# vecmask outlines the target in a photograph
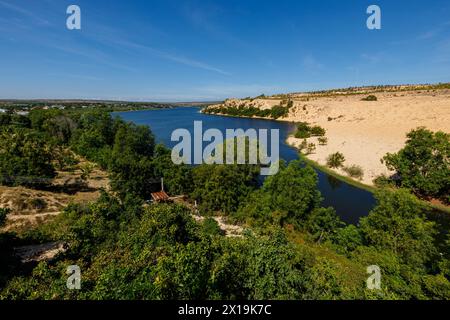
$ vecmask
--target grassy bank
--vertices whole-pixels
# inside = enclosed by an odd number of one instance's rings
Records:
[[[312,160],[307,158],[306,156],[299,152],[299,154],[300,158],[313,167],[329,175],[334,177],[339,180],[344,182],[355,187],[365,190],[372,193],[377,189],[376,187],[367,185],[353,179],[347,176],[342,175],[331,169],[316,162]]]
[[[366,185],[347,176],[342,175],[331,169],[325,166],[321,165],[315,161],[309,159],[303,154],[300,151],[298,156],[308,164],[320,171],[333,177],[341,181],[353,186],[364,190],[373,193],[379,188],[375,186]],[[428,201],[422,200],[420,201],[427,206],[438,211],[450,214],[450,207],[442,204],[432,203]]]

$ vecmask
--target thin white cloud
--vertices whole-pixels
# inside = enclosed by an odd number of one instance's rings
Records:
[[[303,58],[302,63],[304,68],[310,71],[319,71],[323,69],[324,69],[324,65],[317,60],[313,55],[309,54],[310,55],[307,55]]]
[[[361,53],[361,58],[371,63],[377,63],[381,61],[382,59],[382,54],[380,53],[370,53],[372,54],[363,53],[362,55]]]
[[[430,30],[421,34],[416,38],[419,40],[425,40],[433,38],[438,35],[441,31],[440,29],[433,29],[435,30]]]
[[[0,6],[20,14],[28,17],[31,18],[37,22],[42,25],[51,25],[51,24],[48,20],[44,19],[32,12],[23,8],[4,1],[0,1]]]
[[[107,55],[100,51],[96,50],[95,51],[88,49],[84,50],[81,48],[74,48],[70,46],[50,44],[51,43],[41,43],[48,47],[67,53],[71,54],[75,54],[86,58],[94,61],[100,64],[103,64],[114,68],[131,72],[136,72],[137,70],[130,67],[126,65],[121,64],[110,61]]]
[[[163,59],[175,62],[192,67],[214,72],[218,73],[223,75],[230,76],[231,74],[219,68],[215,67],[203,62],[182,56],[163,51],[149,46],[144,45],[130,41],[116,38],[104,40],[101,41],[104,43],[110,44],[113,43],[121,47],[126,47],[141,50]]]

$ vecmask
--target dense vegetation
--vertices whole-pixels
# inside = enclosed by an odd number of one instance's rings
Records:
[[[387,154],[383,159],[389,169],[396,171],[397,175],[393,179],[396,185],[409,189],[420,197],[441,199],[445,202],[450,203],[449,195],[450,185],[450,135],[443,132],[438,132],[434,133],[424,128],[420,128],[410,132],[407,136],[406,146],[396,154]]]
[[[322,197],[317,188],[318,178],[316,172],[300,160],[281,165],[279,173],[266,179],[260,188],[256,180],[256,168],[248,165],[202,165],[194,168],[172,165],[168,149],[154,143],[154,138],[149,128],[127,123],[104,112],[90,112],[54,114],[40,111],[29,115],[30,123],[21,128],[11,124],[2,126],[2,133],[14,140],[12,130],[23,130],[29,141],[42,139],[49,146],[53,141],[101,165],[110,172],[112,192],[103,192],[97,201],[88,205],[72,204],[52,221],[24,234],[0,233],[0,299],[450,299],[450,241],[441,226],[427,218],[428,209],[406,190],[381,190],[376,194],[377,206],[357,225],[345,225],[331,208],[322,208]],[[212,218],[197,223],[188,207],[180,204],[143,204],[151,191],[159,188],[158,182],[161,177],[165,178],[166,189],[173,194],[187,194],[191,200],[197,200],[201,214],[209,216],[219,214],[247,228],[240,237],[225,237]],[[12,247],[20,244],[49,242],[64,241],[68,249],[52,260],[22,266],[14,256]],[[377,264],[382,270],[382,290],[366,289],[366,267]],[[82,273],[82,290],[68,290],[66,268],[74,264],[80,266]],[[56,156],[50,151],[52,159],[45,159],[45,164],[54,165]],[[21,153],[13,153],[4,158],[5,164]],[[0,213],[0,224],[8,211],[3,209]]]
[[[115,111],[125,111],[140,110],[164,108],[168,108],[173,106],[172,104],[168,104],[149,102],[133,102],[111,101],[89,100],[44,100],[40,101],[34,100],[30,101],[24,100],[12,100],[10,101],[4,100],[0,102],[0,108],[9,112],[16,112],[18,111],[27,112],[31,110],[56,110],[75,111],[81,109],[86,110],[97,110],[110,112]]]
[[[249,106],[242,105],[237,107],[229,107],[225,106],[213,107],[203,109],[203,113],[221,114],[233,116],[250,117],[260,117],[276,119],[284,117],[288,115],[289,110],[292,106],[292,101],[288,101],[285,105],[276,105],[271,108],[267,109],[261,109],[257,107]]]

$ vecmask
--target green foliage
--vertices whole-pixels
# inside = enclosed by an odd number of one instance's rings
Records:
[[[313,210],[309,216],[307,221],[305,225],[307,230],[312,236],[313,240],[319,242],[328,240],[334,237],[335,234],[340,227],[344,225],[344,224],[337,215],[334,209],[330,207],[331,208],[318,208]]]
[[[395,184],[390,178],[383,174],[378,176],[374,179],[373,180],[374,185],[380,188],[390,187],[394,187],[395,185]]]
[[[297,124],[297,130],[294,137],[302,139],[310,138],[311,136],[310,128],[308,124],[304,122],[300,122],[302,123]]]
[[[347,173],[350,177],[362,180],[363,176],[364,176],[364,172],[362,168],[362,167],[355,165],[350,165],[352,166],[347,166],[343,168],[343,171]]]
[[[282,224],[289,223],[300,226],[306,221],[308,216],[321,203],[321,197],[320,193],[317,189],[317,175],[313,168],[306,166],[300,161],[291,161],[288,166],[281,165],[278,174],[268,177],[265,181],[261,189],[254,192],[247,200],[240,209],[236,216],[240,219],[245,220],[255,220],[260,224],[271,223]]]
[[[271,110],[271,118],[276,119],[287,116],[289,112],[289,106],[284,107],[282,106],[273,106]]]
[[[318,136],[322,137],[323,136],[326,134],[326,130],[323,128],[319,126],[314,126],[310,128],[311,137],[312,136]]]
[[[257,166],[251,165],[210,165],[204,164],[194,168],[192,173],[193,177],[193,191],[190,196],[197,201],[202,212],[208,212],[221,211],[226,214],[229,214],[236,211],[240,204],[247,196],[250,192],[256,188],[259,171]]]
[[[337,168],[342,167],[344,162],[345,162],[345,158],[343,154],[339,152],[335,152],[337,153],[330,154],[327,158],[327,166],[331,168]]]
[[[319,126],[311,126],[307,123],[305,122],[301,122],[297,124],[297,130],[295,134],[295,137],[301,139],[313,137],[321,137],[325,136],[326,132],[327,131],[323,128]]]
[[[202,111],[206,113],[220,114],[224,114],[232,116],[249,117],[267,117],[277,119],[288,115],[291,104],[288,103],[286,106],[276,105],[269,109],[262,109],[255,107],[242,105],[238,107],[229,107],[223,106],[211,108],[206,108]]]
[[[313,267],[309,268],[305,271],[305,292],[302,296],[303,299],[311,300],[318,299],[323,299],[328,300],[335,299],[342,296],[345,289],[345,286],[339,273],[339,266],[326,259],[320,258]]]
[[[220,228],[219,223],[218,225],[217,221],[210,217],[207,217],[202,223],[202,232],[205,234],[214,236],[215,235],[223,235],[224,233]]]
[[[42,210],[46,208],[47,207],[47,203],[44,199],[40,198],[35,198],[30,200],[30,203],[33,208],[37,210]]]
[[[0,184],[13,185],[25,185],[38,186],[48,183],[48,180],[54,177],[56,173],[52,163],[52,155],[46,142],[41,136],[34,132],[27,129],[17,128],[10,128],[0,131]]]
[[[31,128],[42,133],[46,136],[47,140],[55,140],[57,144],[67,144],[71,137],[77,127],[77,123],[73,119],[66,115],[60,110],[52,109],[51,110],[35,109],[36,110],[31,110],[28,117],[31,124]]]
[[[118,155],[112,158],[109,166],[110,172],[111,188],[118,193],[121,198],[124,198],[127,194],[132,194],[143,199],[150,199],[150,192],[159,191],[160,187],[159,182],[155,175],[153,162],[150,158],[142,157],[136,159],[135,155],[129,154],[125,154],[121,155]]]
[[[377,205],[367,217],[361,218],[360,222],[361,230],[368,245],[373,246],[381,250],[390,250],[400,258],[403,263],[419,268],[431,260],[436,253],[436,249],[433,244],[434,238],[437,233],[434,223],[429,221],[425,218],[423,205],[415,197],[404,190],[393,191],[381,190],[376,193]]]
[[[354,225],[349,225],[342,228],[338,228],[332,238],[334,244],[336,244],[339,252],[348,253],[354,251],[358,247],[363,245],[363,237],[359,228]]]
[[[6,220],[7,215],[10,213],[10,209],[8,208],[0,208],[0,226],[1,228]]]
[[[129,123],[127,124],[121,124],[115,133],[114,142],[112,153],[112,157],[118,157],[121,155],[126,154],[124,155],[133,154],[139,156],[148,157],[152,157],[153,155],[155,145],[154,141],[154,137],[150,130],[148,126],[139,126]]]
[[[109,165],[111,184],[111,188],[119,194],[123,198],[128,194],[133,194],[144,199],[150,199],[150,192],[160,189],[154,184],[158,180],[155,175],[154,164],[151,158],[154,152],[154,138],[148,127],[144,126],[138,126],[131,124],[120,124],[116,132]]]
[[[408,188],[417,195],[427,197],[448,197],[450,188],[450,135],[443,132],[438,132],[434,133],[424,128],[419,128],[408,133],[405,147],[396,154],[387,154],[383,159],[389,169],[397,172],[399,179],[395,180],[400,187]]]
[[[368,95],[367,97],[360,99],[363,101],[376,101],[378,100],[376,96],[374,95]]]
[[[318,141],[321,146],[327,145],[328,141],[329,140],[325,137],[320,137],[319,136]]]
[[[12,114],[11,117],[10,125],[17,128],[29,128],[31,127],[31,123],[29,118],[27,116],[16,114]]]
[[[69,249],[50,262],[23,266],[14,255],[13,248],[22,245],[23,241],[8,233],[0,233],[0,299],[300,299],[450,299],[450,239],[446,242],[437,234],[436,225],[425,218],[426,210],[416,198],[404,190],[393,192],[382,190],[377,193],[377,206],[356,226],[343,224],[332,208],[320,208],[322,197],[317,189],[318,178],[315,170],[300,161],[293,161],[287,166],[282,163],[278,174],[268,177],[259,189],[257,181],[259,167],[252,165],[203,165],[193,168],[172,164],[168,148],[154,145],[154,137],[148,128],[126,123],[104,112],[90,111],[70,114],[64,113],[33,112],[30,123],[14,124],[5,116],[0,143],[0,168],[12,168],[11,159],[16,159],[23,168],[31,168],[42,161],[41,154],[47,154],[48,164],[54,159],[62,168],[64,154],[72,149],[108,169],[111,177],[112,193],[102,192],[98,201],[88,204],[71,204],[52,221],[25,235],[27,241],[64,241]],[[247,230],[242,237],[225,238],[216,221],[210,217],[199,223],[192,218],[192,211],[185,206],[173,204],[144,204],[142,200],[149,197],[151,191],[158,190],[161,176],[170,194],[188,194],[199,203],[203,213],[213,214],[217,211],[230,215],[230,220],[245,221]],[[66,290],[66,266],[78,264],[83,271],[82,291]],[[382,291],[366,291],[366,267],[375,264],[382,269]],[[323,131],[299,124],[310,135],[320,135]],[[0,209],[0,226],[9,210]],[[343,154],[336,153],[338,167],[344,162]],[[33,154],[35,146],[40,151],[39,156]],[[446,150],[439,143],[435,150]],[[289,107],[290,103],[285,100],[281,105]],[[43,206],[42,202],[36,201],[35,206]]]
[[[164,178],[164,187],[167,192],[172,195],[177,195],[188,194],[192,192],[192,170],[188,165],[182,164],[177,165],[172,162],[171,155],[171,150],[160,144],[155,147],[155,154],[153,161],[155,176]]]
[[[313,143],[309,143],[306,148],[305,154],[308,155],[313,154],[316,149],[316,145]]]
[[[11,120],[12,118],[10,114],[6,113],[4,113],[0,112],[0,126],[7,126],[11,124]]]

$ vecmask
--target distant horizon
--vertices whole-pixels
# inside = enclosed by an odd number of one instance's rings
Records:
[[[172,100],[154,100],[150,99],[146,100],[117,100],[89,98],[29,98],[25,99],[15,98],[0,98],[0,102],[16,101],[21,102],[33,101],[34,102],[66,101],[71,102],[106,102],[113,103],[117,102],[122,103],[149,103],[172,104],[178,103],[182,104],[205,103],[215,103],[223,101],[230,98],[243,99],[249,97],[254,98],[258,96],[246,96],[234,97],[230,96],[229,98],[214,100],[198,100],[188,101],[178,100],[180,101]],[[352,88],[361,88],[376,87],[380,86],[384,87],[405,86],[420,86],[446,84],[450,84],[450,79],[449,81],[430,83],[419,83],[377,84],[364,85],[360,86],[342,87],[323,88],[304,91],[278,92],[271,94],[267,94],[263,92],[259,95],[265,94],[264,95],[269,97],[284,94],[291,94],[312,93],[322,91],[330,91],[347,89]]]

